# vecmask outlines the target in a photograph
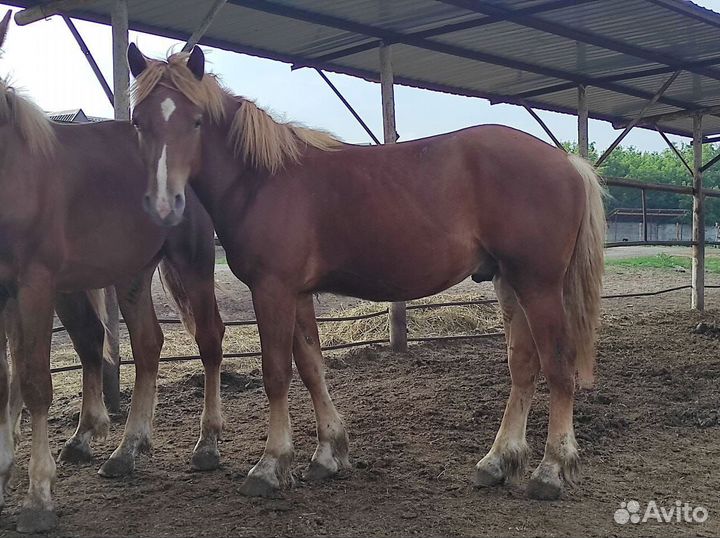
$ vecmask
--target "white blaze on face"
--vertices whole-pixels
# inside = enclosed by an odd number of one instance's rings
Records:
[[[156,175],[157,183],[157,189],[156,208],[159,216],[164,219],[171,211],[167,189],[168,172],[167,159],[167,145],[163,145],[163,148],[158,163]]]
[[[176,106],[173,100],[168,96],[161,104],[161,108],[162,114],[166,122],[168,122],[171,116],[175,110]]]

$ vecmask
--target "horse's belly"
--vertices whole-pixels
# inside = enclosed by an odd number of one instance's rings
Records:
[[[323,283],[322,288],[326,291],[376,301],[403,301],[417,299],[438,293],[452,287],[471,275],[480,274],[484,280],[491,278],[495,270],[495,261],[483,252],[468,250],[441,257],[431,256],[398,258],[393,260],[383,260],[376,264],[364,262],[355,267],[347,266],[330,273]]]

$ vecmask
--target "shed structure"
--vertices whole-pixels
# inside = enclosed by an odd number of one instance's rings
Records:
[[[622,132],[598,162],[602,161],[634,126],[656,129],[671,146],[667,133],[692,137],[695,149],[694,162],[685,164],[693,178],[693,234],[692,309],[704,309],[704,245],[703,206],[702,171],[714,163],[702,164],[701,144],[720,135],[720,15],[683,0],[161,0],[9,0],[23,9],[14,19],[24,25],[60,13],[73,31],[71,17],[113,25],[114,93],[104,79],[77,30],[73,32],[110,99],[114,99],[117,118],[126,118],[128,74],[124,56],[128,28],[199,44],[286,62],[297,68],[316,68],[324,78],[323,69],[381,82],[385,143],[394,143],[396,136],[392,87],[394,83],[524,106],[559,146],[558,140],[533,109],[573,114],[578,116],[578,138],[581,155],[588,155],[588,117],[608,121]],[[395,304],[391,310],[391,342],[394,349],[403,350],[407,346],[403,304]],[[349,102],[342,100],[360,122]]]

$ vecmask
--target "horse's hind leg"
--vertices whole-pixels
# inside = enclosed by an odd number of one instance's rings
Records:
[[[573,404],[575,384],[575,348],[569,332],[563,300],[563,287],[561,278],[556,282],[538,281],[513,283],[527,318],[538,352],[542,369],[550,389],[550,410],[548,433],[543,460],[532,475],[528,487],[528,496],[538,499],[557,499],[562,491],[563,478],[569,485],[575,481],[580,466],[573,426]]]
[[[65,444],[59,456],[59,461],[76,462],[86,462],[92,459],[92,452],[89,441],[94,438],[103,438],[107,435],[110,422],[102,395],[102,367],[105,336],[105,330],[100,318],[88,296],[88,293],[104,293],[103,289],[91,292],[63,293],[58,294],[56,300],[56,312],[67,331],[80,358],[83,367],[82,386],[82,399],[79,422],[76,431]]]
[[[220,369],[222,358],[222,344],[225,328],[219,313],[214,292],[214,263],[210,264],[206,271],[199,270],[179,260],[165,260],[160,264],[164,280],[175,300],[188,330],[195,338],[203,364],[205,376],[204,393],[204,406],[201,418],[201,431],[191,459],[191,467],[196,470],[213,470],[220,466],[220,454],[218,448],[218,441],[221,436],[223,425],[220,394]]]
[[[32,441],[29,468],[29,488],[17,522],[17,530],[21,532],[42,532],[53,528],[57,521],[51,493],[56,474],[56,466],[49,447],[47,418],[52,398],[52,383],[49,360],[54,294],[52,275],[42,267],[35,266],[28,270],[17,293],[17,313],[13,338],[19,338],[19,353],[13,359],[20,379],[23,399],[31,414],[32,426]]]
[[[318,444],[305,477],[309,479],[323,479],[334,475],[343,468],[349,467],[348,452],[348,438],[344,424],[330,397],[325,380],[323,359],[320,348],[320,343],[312,296],[307,294],[298,299],[293,344],[293,354],[301,379],[309,391],[312,399],[316,417]]]
[[[145,270],[141,275],[129,282],[116,286],[120,309],[128,327],[135,366],[135,381],[130,409],[121,443],[97,472],[103,477],[119,477],[131,473],[135,467],[135,458],[139,452],[150,449],[152,424],[155,404],[158,364],[163,342],[163,336],[153,307],[150,289],[154,267]]]
[[[540,367],[537,351],[524,313],[518,304],[515,293],[500,275],[494,281],[497,296],[502,310],[507,342],[508,360],[512,384],[509,397],[501,424],[492,447],[485,457],[477,464],[473,483],[478,487],[496,486],[503,483],[508,479],[516,479],[526,468],[529,451],[526,439],[526,425]]]
[[[14,458],[14,446],[13,425],[11,419],[9,410],[10,396],[10,386],[9,369],[7,359],[7,345],[5,327],[4,303],[0,307],[0,513],[5,505],[4,497],[11,475]]]

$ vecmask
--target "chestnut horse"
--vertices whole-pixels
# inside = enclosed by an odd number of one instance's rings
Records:
[[[538,373],[542,370],[550,387],[550,418],[544,458],[531,477],[527,491],[533,498],[554,499],[561,494],[563,480],[571,484],[578,469],[578,452],[573,430],[575,373],[585,385],[593,380],[596,331],[598,325],[605,227],[601,185],[591,165],[518,130],[496,125],[480,126],[429,138],[385,146],[345,146],[325,134],[295,125],[278,123],[252,102],[225,91],[213,76],[206,75],[202,50],[170,56],[167,61],[147,60],[133,44],[127,53],[133,76],[133,119],[149,174],[145,208],[168,225],[180,222],[183,208],[172,201],[183,197],[189,183],[211,215],[233,273],[251,288],[262,347],[263,378],[270,408],[269,431],[264,453],[241,487],[247,495],[267,495],[291,483],[290,464],[294,452],[287,406],[292,356],[314,403],[319,441],[308,472],[310,477],[329,477],[348,465],[348,442],[345,428],[327,392],[312,299],[314,292],[331,292],[377,301],[405,301],[433,294],[472,276],[476,280],[493,279],[505,319],[512,386],[503,420],[492,448],[478,464],[473,479],[477,486],[496,485],[523,471],[529,453],[524,431]]]
[[[146,173],[138,149],[137,135],[129,123],[112,121],[86,125],[65,125],[50,123],[41,110],[4,83],[0,83],[0,314],[0,509],[13,462],[13,418],[9,410],[5,333],[10,341],[14,368],[24,401],[32,416],[32,442],[29,469],[29,489],[17,522],[18,531],[35,532],[52,528],[56,521],[51,490],[56,468],[49,446],[47,419],[52,397],[49,350],[54,306],[67,324],[83,364],[83,401],[78,430],[66,444],[60,459],[89,458],[89,439],[107,430],[108,418],[101,395],[101,376],[103,328],[97,313],[82,290],[115,286],[130,336],[137,375],[129,415],[121,443],[98,473],[104,476],[120,476],[133,471],[136,454],[149,446],[155,401],[158,364],[163,338],[153,307],[150,291],[152,276],[158,263],[189,331],[194,335],[205,369],[205,405],[201,420],[201,433],[190,463],[197,469],[215,468],[220,463],[217,442],[222,426],[219,389],[219,376],[224,328],[218,312],[214,292],[214,231],[209,216],[189,191],[183,221],[176,229],[159,226],[141,209]],[[0,24],[0,46],[7,30],[8,16]]]

